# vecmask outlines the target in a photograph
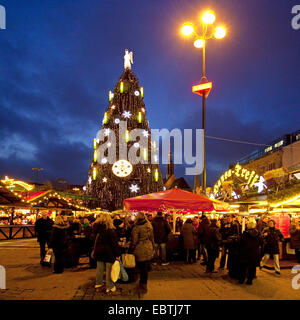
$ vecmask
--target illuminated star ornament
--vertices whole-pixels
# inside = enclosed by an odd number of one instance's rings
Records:
[[[138,185],[133,185],[133,183],[130,187],[130,191],[136,193],[137,193],[139,189]]]
[[[108,128],[104,130],[104,134],[105,136],[109,136],[110,132],[110,128],[109,130]]]
[[[131,116],[132,115],[130,111],[124,111],[122,115],[123,117],[129,119]]]
[[[258,186],[258,193],[259,193],[263,192],[266,187],[267,190],[267,187],[265,183],[266,182],[264,178],[261,175],[260,178],[259,182],[258,182],[254,184],[257,188]]]
[[[145,130],[143,132],[144,137],[149,137],[149,132]]]
[[[107,182],[107,178],[105,176],[102,181],[105,183]]]

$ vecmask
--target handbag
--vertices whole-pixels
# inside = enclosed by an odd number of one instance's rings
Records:
[[[47,252],[43,261],[44,262],[48,264],[53,264],[54,260],[54,254],[52,249],[49,249]]]
[[[129,279],[129,277],[124,267],[124,266],[121,261],[119,261],[120,265],[120,272],[119,279],[125,282],[127,282]]]
[[[111,270],[111,278],[112,282],[116,282],[119,278],[120,272],[120,264],[118,260],[116,260],[113,264]]]
[[[122,254],[122,262],[124,267],[127,268],[135,268],[136,264],[135,260],[135,256],[132,254],[124,253],[126,254]]]

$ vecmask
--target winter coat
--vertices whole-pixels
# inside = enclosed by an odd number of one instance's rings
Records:
[[[211,248],[217,249],[221,243],[222,239],[222,237],[219,231],[219,229],[216,225],[212,224],[210,225],[209,225],[207,237],[206,241],[206,246],[210,247]]]
[[[53,220],[48,217],[46,219],[42,218],[38,219],[35,224],[35,230],[37,234],[37,241],[40,242],[44,242],[49,241],[53,224],[54,224]]]
[[[264,238],[264,244],[265,242],[264,249],[264,253],[269,254],[279,254],[279,241],[281,241],[285,238],[284,237],[280,230],[276,228],[275,228],[268,227],[263,230],[262,235]],[[265,238],[264,234],[267,233],[267,235]]]
[[[134,226],[132,230],[131,239],[131,250],[132,250],[137,262],[149,261],[153,258],[154,254],[154,241],[153,228],[150,222],[145,219],[137,221]]]
[[[120,256],[121,252],[120,248],[118,244],[118,239],[116,233],[114,229],[106,229],[106,226],[102,224],[98,224],[97,229],[98,232],[95,240],[94,251],[94,259],[97,261],[108,262],[112,263],[115,262],[116,258]]]
[[[259,248],[261,241],[260,233],[259,233],[257,229],[249,229],[245,231],[244,231],[241,237],[240,236],[239,247],[239,261],[244,264],[251,265],[257,265],[258,262],[260,257],[259,256]]]
[[[227,225],[227,227],[226,228],[224,224],[220,229],[220,235],[221,233],[223,243],[226,243],[229,237],[233,235],[233,230],[232,226],[228,226],[229,224],[225,224]]]
[[[188,250],[197,248],[197,233],[192,223],[193,222],[190,222],[186,221],[183,226],[181,233],[183,237],[184,247],[184,248]]]
[[[198,230],[198,237],[200,241],[200,244],[207,244],[208,242],[208,232],[209,226],[210,224],[208,219],[206,218],[199,223]]]
[[[241,235],[242,233],[242,228],[241,224],[237,221],[233,221],[231,225],[231,235]]]
[[[290,235],[290,247],[293,249],[300,249],[300,230],[297,230],[295,225],[291,225],[289,229]]]
[[[67,249],[68,243],[68,233],[69,224],[59,225],[54,224],[52,230],[50,238],[49,247],[51,248],[55,251],[63,251]]]
[[[152,223],[154,238],[154,242],[159,244],[163,243],[167,243],[168,239],[168,236],[171,231],[171,229],[169,223],[161,216],[157,216],[153,219]]]

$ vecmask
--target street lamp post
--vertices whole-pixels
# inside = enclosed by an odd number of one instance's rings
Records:
[[[205,196],[206,194],[206,141],[205,137],[206,127],[206,99],[211,89],[212,84],[207,82],[206,73],[206,41],[214,37],[218,39],[224,38],[226,34],[226,30],[223,26],[214,27],[215,15],[212,11],[208,11],[203,14],[201,23],[195,27],[192,23],[185,23],[181,30],[183,35],[188,36],[194,35],[194,46],[199,49],[202,48],[202,76],[201,81],[203,85],[193,86],[193,92],[198,94],[202,96],[202,118],[203,140],[203,161],[202,184],[202,191]],[[200,29],[199,34],[196,30]]]

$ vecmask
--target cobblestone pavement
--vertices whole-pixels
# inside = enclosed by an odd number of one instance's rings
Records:
[[[89,269],[87,257],[81,258],[78,268],[68,269],[62,274],[53,274],[51,268],[39,266],[39,249],[35,238],[27,240],[0,241],[0,264],[6,268],[7,281],[5,290],[0,290],[0,300],[124,300],[135,300],[139,299],[160,300],[218,300],[222,299],[229,300],[245,300],[249,299],[262,300],[300,299],[300,290],[292,289],[292,280],[295,275],[291,273],[291,269],[282,269],[281,275],[276,275],[273,270],[257,270],[257,278],[252,286],[237,284],[236,280],[230,279],[225,271],[210,275],[204,274],[204,267],[198,264],[188,265],[181,262],[173,262],[166,266],[152,266],[153,270],[149,273],[148,293],[138,297],[136,290],[136,283],[124,284],[117,284],[122,291],[122,295],[110,297],[97,292],[94,288],[95,280],[95,269]]]

